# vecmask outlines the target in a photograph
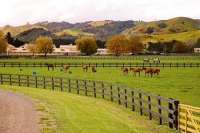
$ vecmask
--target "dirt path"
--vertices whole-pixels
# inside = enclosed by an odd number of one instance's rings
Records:
[[[31,100],[24,96],[18,93],[13,92],[0,89],[0,133],[39,133],[39,127],[37,124],[39,120],[38,121],[38,116],[37,114],[35,105]]]

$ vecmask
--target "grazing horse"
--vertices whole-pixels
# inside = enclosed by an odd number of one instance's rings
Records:
[[[149,59],[147,58],[143,58],[143,62],[149,62]]]
[[[64,64],[63,69],[67,71],[69,68],[69,66],[67,65],[65,65]]]
[[[152,68],[151,75],[154,74],[154,75],[157,74],[157,78],[160,72],[160,69],[158,68]]]
[[[88,67],[88,66],[83,64],[82,62],[82,66],[83,72],[86,71],[87,73]]]
[[[121,67],[121,71],[123,71],[124,75],[127,75],[128,73],[128,68],[124,67]]]
[[[92,73],[96,72],[95,67],[93,64],[91,68],[92,68]]]
[[[48,71],[49,71],[49,67],[53,68],[51,69],[54,70],[54,65],[53,64],[45,63],[46,64],[44,65],[48,67]]]
[[[136,76],[136,73],[139,73],[139,78],[140,76],[140,74],[141,68],[130,68],[129,71],[132,70],[134,72],[134,76]]]
[[[151,74],[151,78],[153,73],[152,72],[152,68],[146,68],[144,67],[140,70],[143,71],[144,69],[145,73],[145,78],[147,73],[149,77],[149,74]]]
[[[152,60],[154,61],[152,62],[156,63],[160,63],[160,59],[157,58]]]

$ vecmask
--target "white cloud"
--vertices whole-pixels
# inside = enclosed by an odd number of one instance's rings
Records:
[[[64,21],[72,23],[89,21],[104,20],[135,20],[152,21],[156,19],[158,20],[163,19],[168,19],[181,16],[193,18],[200,19],[199,8],[200,4],[200,0],[161,0],[163,1],[157,0],[150,0],[152,1],[142,0],[137,1],[129,0],[114,0],[116,1],[110,0],[14,0],[8,1],[2,1],[0,5],[1,12],[0,13],[1,18],[0,21],[0,27],[8,24],[14,26],[22,25],[27,23],[27,22],[31,23],[35,23],[43,21],[53,21],[57,22]]]

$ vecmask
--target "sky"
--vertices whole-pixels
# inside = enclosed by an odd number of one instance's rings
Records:
[[[97,21],[106,20],[123,21],[130,20],[137,21],[141,20],[146,22],[150,21],[161,20],[165,20],[177,17],[188,17],[194,19],[200,19],[200,0],[2,0],[0,4],[0,28],[6,25],[15,26],[19,26],[24,25],[28,23],[32,24],[45,21],[52,22],[61,22],[63,21],[71,23],[79,23],[89,21]]]

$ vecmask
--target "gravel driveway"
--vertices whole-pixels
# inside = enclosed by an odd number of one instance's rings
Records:
[[[29,99],[23,95],[21,94],[5,90],[1,90],[0,88],[0,133],[39,133],[39,128],[38,124],[37,124],[39,120],[38,117],[35,104]]]

